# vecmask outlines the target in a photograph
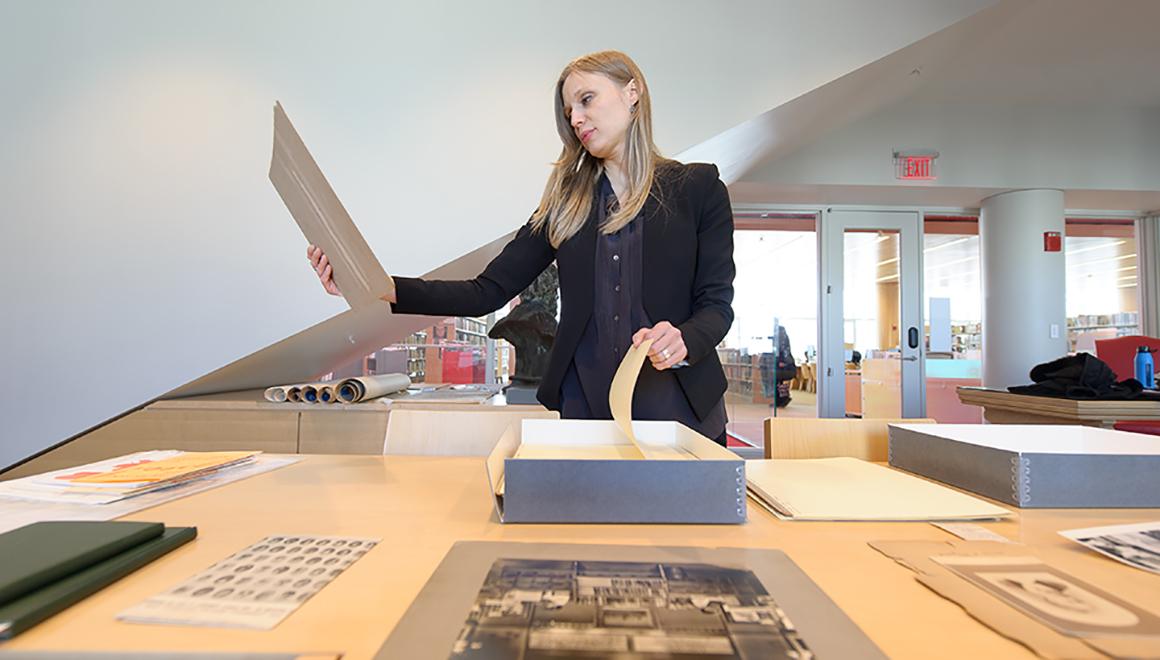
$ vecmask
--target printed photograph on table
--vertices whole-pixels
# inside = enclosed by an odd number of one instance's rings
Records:
[[[132,622],[262,629],[271,629],[378,544],[378,539],[321,536],[283,535],[267,537],[160,594],[128,609],[118,615],[118,619]]]
[[[1077,637],[1120,636],[1155,636],[1160,643],[1160,618],[1141,609],[1109,593],[1066,574],[1032,557],[990,556],[937,556],[932,559],[1015,608],[1066,635]]]
[[[1060,534],[1110,558],[1140,569],[1160,574],[1160,521],[1155,522],[1109,526],[1061,531]]]
[[[813,658],[811,651],[754,573],[748,570],[705,564],[499,559],[492,566],[449,657],[498,659],[583,658],[653,659],[658,658]]]

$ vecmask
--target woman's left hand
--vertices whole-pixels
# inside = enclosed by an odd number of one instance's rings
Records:
[[[634,347],[639,346],[641,342],[650,339],[654,340],[648,354],[653,367],[659,371],[669,369],[686,358],[688,353],[680,330],[666,321],[662,321],[651,328],[642,328],[633,335],[632,341]]]

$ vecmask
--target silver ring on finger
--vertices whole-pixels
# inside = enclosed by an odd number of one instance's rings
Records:
[[[670,353],[667,349],[663,349],[661,352],[662,357],[667,361],[670,357]]]

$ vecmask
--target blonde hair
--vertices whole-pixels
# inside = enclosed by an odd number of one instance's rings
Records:
[[[604,170],[603,161],[589,155],[574,131],[566,112],[561,90],[566,80],[573,72],[600,73],[623,87],[631,81],[636,81],[638,100],[625,135],[625,166],[628,187],[619,201],[619,208],[609,216],[600,228],[603,233],[612,234],[629,224],[642,209],[650,194],[656,168],[662,158],[652,139],[651,104],[647,85],[641,71],[628,55],[613,49],[591,53],[574,59],[562,70],[555,87],[555,114],[557,130],[563,144],[559,159],[554,163],[539,206],[532,217],[533,230],[546,230],[550,244],[556,248],[580,230],[586,222],[591,211],[597,183]]]

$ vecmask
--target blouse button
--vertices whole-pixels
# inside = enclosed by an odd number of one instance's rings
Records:
[[[613,261],[619,261],[619,255],[613,255],[612,258]]]

